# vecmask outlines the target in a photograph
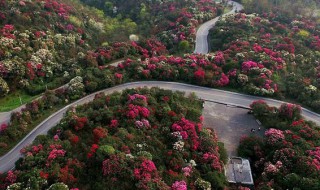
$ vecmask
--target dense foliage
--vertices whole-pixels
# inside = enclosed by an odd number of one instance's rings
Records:
[[[50,187],[53,184],[62,183],[72,187],[77,187],[81,189],[208,189],[211,185],[216,189],[223,189],[225,182],[223,171],[223,163],[220,159],[217,137],[214,131],[210,129],[202,128],[202,118],[201,114],[202,102],[193,96],[185,97],[183,93],[164,90],[157,88],[128,89],[122,92],[109,95],[97,94],[93,101],[81,106],[71,108],[59,124],[52,129],[47,136],[39,136],[32,144],[21,151],[25,156],[16,163],[16,169],[7,173],[0,178],[2,190],[9,185],[8,189],[17,189],[28,188],[36,190]]]
[[[242,3],[245,7],[246,11],[252,13],[262,13],[271,11],[276,12],[279,16],[283,17],[292,18],[296,17],[297,15],[301,15],[305,16],[312,17],[320,16],[319,14],[320,2],[317,0],[234,0]]]
[[[113,60],[129,56],[146,57],[167,53],[166,48],[174,52],[179,51],[183,52],[190,51],[193,47],[196,29],[199,23],[221,14],[223,7],[216,5],[213,1],[157,2],[141,2],[141,13],[144,17],[138,23],[143,29],[150,29],[151,36],[158,37],[158,41],[149,36],[130,35],[136,33],[136,23],[132,22],[129,18],[137,19],[132,12],[125,12],[128,8],[132,10],[133,7],[139,8],[139,6],[133,6],[129,3],[113,2],[104,2],[106,6],[111,3],[118,7],[119,14],[126,14],[125,20],[120,16],[109,15],[98,9],[86,7],[79,2],[70,0],[61,2],[56,0],[26,1],[9,1],[1,0],[0,5],[0,48],[0,98],[20,89],[31,95],[36,95],[48,89],[53,89],[66,83],[74,77],[82,74],[89,67],[105,64]],[[96,0],[89,3],[99,8],[104,8]],[[125,42],[129,39],[136,42],[136,46]],[[152,20],[153,24],[144,27],[144,24]],[[147,56],[147,49],[151,54]],[[158,47],[158,49],[148,49]]]
[[[148,58],[151,54],[157,54],[163,50],[162,46],[158,46],[150,41],[149,45],[151,45],[150,50],[143,49],[143,53],[144,61],[134,61],[129,59],[115,67],[111,67],[99,66],[99,61],[109,52],[105,49],[99,50],[93,58],[84,60],[86,64],[96,66],[86,69],[82,76],[78,76],[71,79],[69,83],[63,87],[52,91],[47,91],[42,97],[27,104],[26,108],[20,112],[16,112],[12,114],[11,120],[10,124],[3,124],[0,131],[0,153],[2,154],[9,150],[13,145],[30,131],[34,126],[34,122],[42,116],[44,112],[61,107],[70,101],[81,98],[87,93],[95,92],[95,91],[131,81],[152,79],[159,80],[179,80],[200,85],[204,85],[214,87],[220,87],[228,85],[229,81],[228,76],[224,74],[218,64],[223,61],[211,55],[186,55],[185,57],[165,56],[155,56]],[[121,46],[135,51],[142,50],[133,42],[131,46]]]
[[[320,58],[320,27],[319,22],[301,17],[290,21],[285,18],[273,13],[259,15],[253,14],[238,13],[238,14],[221,19],[217,24],[211,34],[211,43],[214,50],[221,50],[226,60],[226,65],[222,68],[227,71],[234,71],[237,79],[242,82],[242,84],[248,93],[264,95],[261,92],[276,86],[279,98],[288,98],[293,99],[318,111],[320,110],[319,72]]]
[[[104,17],[99,10],[87,7],[76,1],[67,0],[67,1],[46,0],[36,1],[12,1],[0,0],[0,98],[17,89],[27,91],[30,95],[39,94],[47,88],[52,89],[62,85],[69,81],[73,77],[79,74],[84,67],[81,61],[91,56],[91,52],[101,45],[107,48],[109,52],[114,51],[118,53],[113,52],[108,54],[108,61],[121,57],[114,54],[121,54],[118,44],[107,44],[116,39],[125,41],[133,30],[126,21],[120,21],[115,18]],[[115,26],[124,26],[126,30],[115,28]],[[119,33],[118,30],[130,32],[130,33]]]
[[[153,36],[157,36],[162,43],[173,53],[177,51],[190,51],[193,47],[196,31],[196,27],[201,23],[222,14],[224,6],[215,4],[215,1],[210,0],[188,1],[155,0],[152,1],[148,0],[126,1],[122,0],[97,0],[93,1],[89,0],[81,0],[85,3],[103,10],[105,15],[125,19],[123,20],[131,19],[136,23],[139,29],[138,31],[140,35],[147,37]]]
[[[238,150],[240,156],[249,157],[252,162],[252,166],[256,177],[255,181],[257,189],[289,189],[316,190],[320,188],[320,130],[318,126],[301,118],[300,114],[301,110],[300,106],[293,104],[283,104],[278,108],[270,107],[263,101],[257,101],[250,104],[255,115],[267,129],[264,138],[250,137],[244,137],[241,141]]]

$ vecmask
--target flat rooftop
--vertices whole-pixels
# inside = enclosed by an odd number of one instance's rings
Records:
[[[231,157],[233,158],[229,158],[229,160],[226,166],[225,167],[225,172],[227,179],[229,183],[235,183],[239,184],[252,185],[254,184],[249,160],[247,159],[242,158],[238,157]]]

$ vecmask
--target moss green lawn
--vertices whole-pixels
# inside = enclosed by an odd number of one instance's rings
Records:
[[[26,103],[30,102],[40,96],[41,95],[31,96],[25,93],[20,91],[16,91],[8,96],[0,98],[0,112],[3,112],[10,111],[20,106],[22,101],[22,104],[26,104]],[[20,98],[18,97],[21,97],[21,101],[20,103]]]

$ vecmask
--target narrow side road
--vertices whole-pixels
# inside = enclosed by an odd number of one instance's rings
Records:
[[[196,43],[194,53],[204,54],[208,53],[209,49],[208,48],[208,38],[209,30],[214,27],[214,26],[219,19],[221,17],[217,17],[213,19],[206,22],[201,25],[197,31],[196,36]],[[229,12],[222,15],[222,17],[228,15],[233,14],[237,11],[239,11],[243,9],[243,7],[242,5],[238,3],[233,1],[228,1],[230,2],[228,3],[233,5],[233,9]]]

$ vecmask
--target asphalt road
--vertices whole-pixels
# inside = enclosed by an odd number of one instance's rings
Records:
[[[217,17],[213,19],[206,22],[201,25],[197,31],[196,38],[196,46],[194,52],[195,53],[204,54],[208,53],[208,38],[209,30],[214,27],[214,26],[219,19],[221,17]],[[229,1],[229,4],[233,4],[233,9],[229,12],[225,14],[221,15],[224,16],[229,15],[234,13],[243,9],[243,6],[237,2]]]
[[[279,106],[284,102],[267,98],[252,96],[209,88],[180,83],[172,82],[150,81],[145,81],[141,82],[136,82],[128,83],[109,88],[89,95],[63,108],[57,112],[52,115],[40,124],[31,132],[16,146],[7,154],[0,158],[0,172],[4,172],[14,167],[15,160],[16,162],[20,156],[20,150],[27,145],[32,143],[36,136],[42,134],[46,134],[49,129],[54,126],[62,119],[63,115],[70,106],[80,105],[93,100],[95,94],[102,92],[108,94],[125,89],[129,88],[146,87],[157,87],[169,90],[177,91],[182,91],[188,93],[195,93],[199,97],[207,101],[217,102],[226,104],[230,106],[236,106],[240,107],[249,108],[249,105],[255,100],[262,99],[266,101],[269,105],[274,106]],[[320,115],[305,109],[303,109],[302,114],[306,119],[315,121],[316,123],[320,124]]]

